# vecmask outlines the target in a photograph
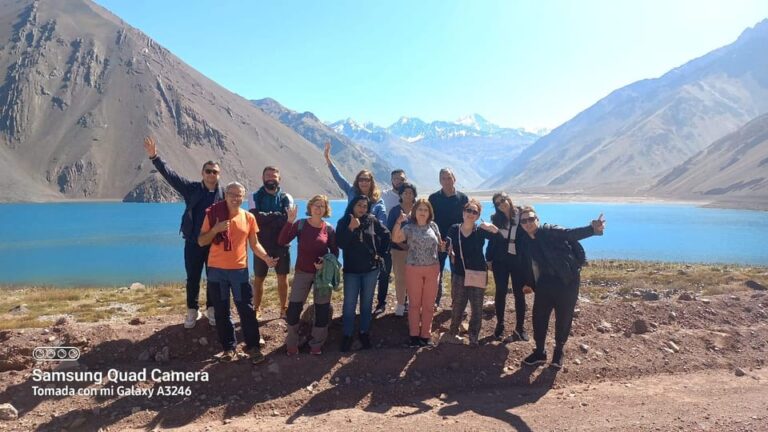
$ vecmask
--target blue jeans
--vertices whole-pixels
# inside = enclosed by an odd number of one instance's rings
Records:
[[[260,338],[258,322],[255,317],[255,312],[253,302],[253,289],[251,285],[247,268],[232,270],[208,267],[208,291],[214,304],[217,333],[223,350],[234,350],[237,345],[234,325],[231,318],[230,303],[230,293],[232,294],[240,319],[245,341],[247,348],[258,347]]]
[[[360,333],[366,333],[369,331],[372,318],[372,306],[374,293],[379,273],[379,269],[374,270],[366,273],[350,273],[344,272],[343,278],[344,284],[343,313],[343,332],[344,336],[352,336],[355,324],[355,314],[357,307],[358,297],[360,300]]]

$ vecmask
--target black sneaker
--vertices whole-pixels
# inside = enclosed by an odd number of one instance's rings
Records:
[[[522,364],[530,366],[535,366],[540,365],[546,363],[547,355],[545,351],[535,351],[530,355],[522,360]]]
[[[550,364],[551,367],[555,369],[561,369],[563,366],[563,350],[560,348],[556,348],[554,351],[552,360]]]
[[[504,332],[504,324],[500,322],[501,323],[497,323],[494,332],[494,338],[498,339],[499,341],[502,337]]]
[[[431,340],[431,338],[419,338],[419,340],[420,346],[425,347],[433,347],[434,345]]]
[[[386,310],[386,305],[384,304],[379,304],[373,312],[373,316],[377,316],[383,314]]]
[[[521,329],[517,329],[513,332],[513,336],[516,341],[529,341],[530,339],[526,331]]]
[[[409,340],[408,346],[412,348],[419,348],[422,346],[421,339],[417,336],[411,336]]]
[[[352,341],[352,337],[350,336],[343,336],[340,348],[341,353],[342,352],[347,352],[351,349]]]
[[[362,349],[367,349],[365,350],[372,348],[369,335],[368,333],[360,333],[359,335],[359,339],[362,345]]]

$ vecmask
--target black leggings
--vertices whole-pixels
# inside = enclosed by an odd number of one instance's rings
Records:
[[[496,287],[495,298],[495,307],[497,323],[503,325],[504,321],[506,302],[506,298],[510,281],[511,281],[515,304],[516,320],[516,325],[515,329],[519,332],[524,328],[526,305],[525,296],[523,292],[524,280],[524,275],[522,265],[518,256],[507,254],[503,259],[493,261],[493,273]]]
[[[554,276],[544,276],[537,283],[532,314],[534,337],[537,351],[544,351],[545,343],[551,312],[555,311],[555,340],[556,348],[562,348],[566,343],[570,333],[575,306],[578,299],[580,281],[578,277],[567,285]]]

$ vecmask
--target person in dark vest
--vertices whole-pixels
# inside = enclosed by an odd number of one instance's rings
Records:
[[[534,352],[523,360],[523,364],[533,366],[545,363],[547,359],[545,341],[551,313],[555,311],[555,347],[550,365],[559,370],[563,365],[564,346],[570,333],[574,310],[579,294],[580,270],[584,260],[581,247],[578,241],[594,235],[602,235],[605,227],[605,221],[602,214],[588,226],[571,229],[545,224],[540,226],[539,218],[533,207],[524,207],[521,211],[520,223],[527,234],[521,240],[522,252],[526,270],[526,286],[534,289],[535,293],[532,315],[533,321],[533,334],[536,346]]]
[[[248,200],[250,212],[255,216],[259,226],[258,239],[270,256],[278,260],[275,269],[280,307],[280,317],[284,318],[287,310],[288,292],[288,274],[290,270],[290,252],[289,247],[279,244],[278,239],[279,234],[287,221],[287,212],[293,205],[293,198],[280,188],[280,170],[274,166],[268,166],[263,169],[262,177],[263,185],[257,192],[250,195]],[[269,268],[264,261],[257,256],[254,256],[254,305],[258,319],[264,288],[264,282]]]
[[[213,161],[207,161],[202,166],[202,181],[195,181],[182,177],[170,168],[167,164],[157,153],[157,146],[153,138],[147,136],[144,140],[144,148],[154,166],[163,177],[184,200],[186,207],[182,216],[180,230],[185,241],[184,252],[184,258],[186,274],[186,294],[187,312],[183,327],[190,329],[194,327],[200,316],[198,300],[202,270],[206,267],[210,246],[200,246],[197,241],[205,216],[205,210],[215,203],[224,199],[224,191],[219,183],[220,175],[220,165]],[[206,316],[210,325],[215,326],[214,306],[210,294],[206,289]]]

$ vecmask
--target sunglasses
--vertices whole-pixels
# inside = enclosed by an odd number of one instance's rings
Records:
[[[480,214],[480,212],[476,210],[468,208],[463,210],[465,211],[464,212],[469,214],[478,215]]]
[[[210,175],[211,174],[219,174],[219,171],[214,169],[205,169],[204,171],[205,173]]]
[[[530,217],[528,218],[524,218],[520,219],[520,223],[522,224],[526,224],[535,222],[538,218],[536,217]]]
[[[373,180],[370,178],[358,178],[358,182],[370,182]]]

